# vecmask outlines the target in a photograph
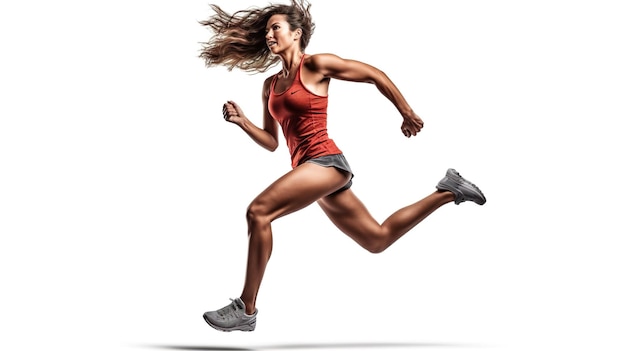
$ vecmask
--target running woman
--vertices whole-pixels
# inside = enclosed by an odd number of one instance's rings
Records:
[[[281,71],[268,77],[262,86],[263,108],[263,126],[259,127],[250,121],[239,105],[233,101],[227,101],[223,106],[223,116],[225,120],[239,127],[254,141],[269,151],[275,151],[279,142],[279,125],[291,155],[292,170],[278,179],[258,195],[249,205],[246,213],[249,241],[245,281],[241,295],[221,309],[204,313],[204,319],[213,328],[223,331],[251,331],[255,330],[257,313],[256,298],[272,249],[272,221],[316,202],[338,229],[371,253],[380,253],[440,207],[451,202],[459,204],[468,200],[482,206],[487,200],[478,187],[450,168],[431,194],[395,212],[381,224],[375,220],[351,189],[353,173],[341,150],[327,132],[327,115],[328,89],[331,79],[374,84],[386,99],[392,102],[402,117],[401,131],[406,138],[414,137],[424,126],[422,119],[416,114],[395,85],[384,72],[363,62],[339,57],[333,54],[304,54],[315,27],[310,14],[310,4],[305,0],[291,0],[290,5],[272,4],[262,8],[250,8],[229,14],[216,5],[209,5],[216,13],[200,23],[212,30],[214,34],[208,42],[203,43],[200,58],[204,59],[207,67],[222,65],[250,72],[264,72],[279,62],[282,66]]]

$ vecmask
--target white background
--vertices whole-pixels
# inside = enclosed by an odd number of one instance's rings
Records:
[[[207,69],[197,55],[210,32],[197,23],[211,14],[206,1],[7,1],[0,4],[1,59],[0,72],[0,266],[2,282],[0,305],[1,350],[281,349],[436,349],[447,348],[624,350],[626,317],[624,197],[624,129],[626,86],[625,12],[612,1],[419,1],[351,1],[316,0],[311,8],[317,28],[306,53],[330,52],[377,66],[391,77],[426,124],[417,138],[405,139],[399,130],[401,119],[392,105],[371,85],[335,81],[330,85],[329,130],[356,172],[353,189],[382,222],[393,211],[430,193],[450,166],[483,189],[488,201],[483,207],[470,203],[443,207],[381,255],[369,254],[334,228],[316,205],[274,222],[274,250],[258,300],[258,324],[255,333],[220,333],[206,326],[201,313],[224,306],[241,293],[246,255],[245,208],[256,194],[291,167],[284,142],[274,154],[261,149],[235,126],[222,121],[221,106],[228,98],[237,101],[254,122],[261,122],[261,83],[268,74],[254,75],[218,68]],[[262,1],[222,1],[227,11],[268,4]]]

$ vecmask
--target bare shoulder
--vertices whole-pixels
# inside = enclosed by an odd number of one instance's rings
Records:
[[[274,78],[275,74],[271,75],[264,80],[262,91],[264,97],[268,97],[271,88],[271,84]]]
[[[305,59],[304,63],[307,67],[309,69],[313,71],[322,71],[334,63],[338,61],[344,60],[335,54],[329,53],[319,53],[317,54],[308,55]]]
[[[264,80],[263,87],[264,89],[268,88],[271,84],[273,79],[274,79],[275,74],[269,76]]]

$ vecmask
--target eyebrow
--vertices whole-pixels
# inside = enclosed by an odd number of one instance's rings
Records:
[[[273,22],[273,23],[266,26],[266,29],[271,27],[277,24],[280,24],[280,21],[277,21]]]

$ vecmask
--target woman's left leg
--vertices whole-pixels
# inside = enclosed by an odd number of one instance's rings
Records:
[[[246,214],[248,223],[249,247],[245,282],[241,298],[246,305],[247,313],[255,311],[256,298],[266,266],[271,254],[272,244],[272,236],[271,223],[276,219],[299,210],[342,187],[349,179],[349,175],[334,168],[325,167],[310,163],[304,163],[274,182],[253,200],[249,206]]]
[[[248,208],[247,213],[249,243],[247,267],[244,286],[240,298],[235,299],[232,304],[216,311],[211,311],[204,314],[205,320],[214,328],[225,331],[238,330],[251,331],[255,329],[256,321],[256,299],[272,249],[272,236],[271,223],[276,219],[304,208],[320,198],[332,193],[344,186],[350,180],[350,174],[331,167],[325,167],[311,163],[304,163],[275,181],[252,201]]]

